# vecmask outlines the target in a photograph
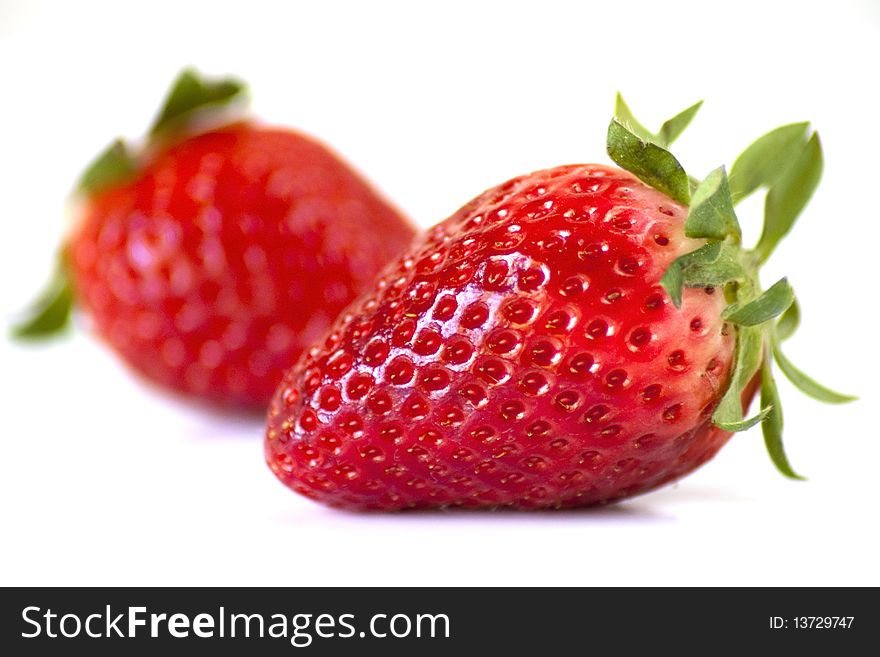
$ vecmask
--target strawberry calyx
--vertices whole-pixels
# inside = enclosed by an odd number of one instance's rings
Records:
[[[178,134],[182,131],[190,134],[194,124],[203,129],[207,119],[214,124],[223,117],[218,116],[218,111],[225,110],[227,119],[230,107],[235,111],[241,109],[237,102],[245,100],[246,87],[241,81],[231,78],[212,80],[201,77],[193,69],[185,69],[176,79],[161,109],[149,131],[151,138]]]
[[[234,121],[241,116],[246,89],[242,82],[229,78],[214,80],[205,79],[192,69],[186,69],[180,73],[172,85],[161,108],[148,131],[148,138],[141,152],[133,152],[122,139],[117,139],[89,165],[81,177],[76,190],[79,194],[92,195],[132,178],[139,169],[138,162],[144,154],[167,144]]]
[[[668,149],[691,121],[702,103],[696,103],[664,123],[659,132],[651,133],[636,118],[618,93],[614,117],[609,125],[607,150],[611,159],[646,183],[689,208],[684,230],[687,237],[704,239],[706,244],[679,257],[670,265],[660,281],[676,308],[680,308],[684,288],[722,287],[728,304],[721,317],[736,329],[736,348],[730,381],[712,415],[712,422],[721,429],[739,432],[760,423],[770,458],[780,472],[793,479],[803,479],[791,467],[782,444],[783,415],[781,402],[772,367],[774,361],[786,377],[805,394],[825,403],[842,403],[856,399],[822,386],[793,365],[781,350],[781,343],[792,336],[800,323],[800,310],[792,286],[784,277],[765,290],[760,285],[759,270],[792,227],[814,193],[822,173],[823,161],[819,133],[811,132],[809,122],[785,125],[760,137],[734,161],[729,177],[724,166],[716,168],[701,181],[690,176]],[[766,190],[763,230],[755,248],[745,249],[735,205],[758,190]],[[744,417],[742,398],[747,386],[758,377],[760,389],[760,412],[749,418]]]
[[[72,288],[67,273],[64,252],[57,259],[56,265],[49,282],[39,296],[28,310],[26,319],[13,326],[11,332],[12,337],[19,340],[36,340],[60,334],[69,326],[74,301]]]
[[[176,78],[148,132],[148,136],[142,148],[134,150],[121,139],[116,139],[89,165],[81,176],[74,191],[77,195],[89,197],[133,179],[140,169],[142,160],[155,150],[180,140],[238,120],[242,116],[246,89],[242,82],[230,78],[215,80],[205,79],[192,69],[185,69]],[[27,311],[23,320],[12,328],[12,337],[19,339],[38,339],[52,337],[62,332],[69,326],[74,300],[72,289],[67,273],[66,258],[63,251],[56,260],[56,266],[48,285]]]

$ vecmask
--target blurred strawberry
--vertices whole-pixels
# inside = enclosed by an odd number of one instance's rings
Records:
[[[20,337],[45,337],[65,328],[74,301],[88,313],[97,333],[137,371],[165,387],[223,404],[265,407],[284,369],[326,331],[341,310],[370,283],[379,269],[404,248],[414,233],[410,224],[356,173],[325,146],[292,130],[267,127],[241,116],[242,85],[234,81],[207,82],[187,70],[176,81],[143,149],[134,154],[119,140],[86,171],[77,190],[82,202],[79,220],[65,245],[63,261],[52,287],[17,332]]]

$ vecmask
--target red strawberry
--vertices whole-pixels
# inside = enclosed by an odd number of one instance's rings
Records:
[[[781,414],[769,368],[772,350],[784,371],[809,392],[830,402],[846,399],[804,378],[778,351],[779,340],[791,332],[795,315],[790,309],[778,324],[771,319],[792,306],[793,296],[785,280],[761,293],[755,269],[789,227],[815,186],[822,161],[817,139],[803,123],[768,134],[744,153],[733,168],[730,187],[738,200],[762,185],[769,188],[766,234],[753,252],[740,248],[738,226],[724,169],[715,170],[691,195],[689,178],[665,147],[684,129],[698,106],[685,110],[652,136],[634,120],[621,99],[609,132],[609,154],[628,171],[599,165],[562,166],[517,178],[484,193],[415,242],[404,256],[386,268],[372,291],[354,302],[322,341],[284,378],[270,407],[266,445],[267,464],[286,485],[306,496],[338,507],[386,509],[456,505],[464,506],[563,507],[603,503],[649,490],[685,475],[712,457],[735,431],[762,420],[770,451],[780,469],[794,477],[781,449]],[[744,421],[742,399],[750,400],[760,377],[763,412]],[[767,152],[778,155],[774,167],[767,167]]]
[[[157,122],[148,151],[135,163],[118,143],[87,172],[82,191],[86,199],[81,218],[66,246],[67,263],[77,301],[88,310],[97,332],[138,372],[168,387],[221,403],[264,407],[281,377],[284,368],[325,332],[342,309],[370,283],[379,269],[406,246],[413,233],[411,226],[364,181],[326,147],[301,134],[245,121],[200,134],[180,136],[182,124],[204,105],[213,105],[238,95],[241,87],[228,83],[206,84],[187,72],[179,80]],[[28,335],[56,329],[63,319],[70,292],[62,280],[55,286],[59,294],[23,332]]]

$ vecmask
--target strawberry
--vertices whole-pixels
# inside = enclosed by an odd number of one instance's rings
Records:
[[[66,244],[64,266],[51,292],[19,332],[24,337],[52,334],[64,326],[74,297],[91,317],[96,332],[138,372],[163,386],[222,404],[265,408],[286,366],[326,330],[339,313],[412,238],[411,225],[327,147],[295,131],[266,127],[242,118],[231,123],[227,106],[242,95],[241,85],[233,82],[206,82],[186,71],[175,85],[153,129],[146,149],[136,158],[118,141],[86,173],[78,190],[84,201],[78,224]],[[205,132],[205,121],[227,123]]]
[[[270,406],[264,454],[272,471],[292,490],[332,506],[362,509],[395,509],[442,506],[531,508],[589,506],[645,492],[684,476],[714,456],[734,432],[761,422],[772,459],[785,475],[796,477],[781,448],[781,408],[770,368],[773,359],[801,389],[827,402],[850,400],[811,381],[785,358],[778,345],[796,326],[797,310],[790,284],[784,279],[762,292],[756,271],[791,225],[817,184],[822,161],[818,138],[805,124],[788,125],[757,140],[734,164],[729,180],[723,167],[693,182],[667,148],[694,116],[699,103],[667,122],[657,135],[644,129],[620,98],[608,135],[609,154],[621,168],[593,164],[561,166],[518,177],[483,193],[427,233],[384,270],[373,289],[352,304],[323,339],[284,378]],[[760,187],[768,188],[765,230],[754,250],[743,250],[734,204]],[[744,420],[743,411],[759,386],[762,411]]]

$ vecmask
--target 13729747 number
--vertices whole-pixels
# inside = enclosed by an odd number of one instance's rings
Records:
[[[771,628],[778,629],[792,628],[793,629],[849,629],[853,626],[854,620],[854,616],[796,616],[789,619],[778,617],[771,617]]]

